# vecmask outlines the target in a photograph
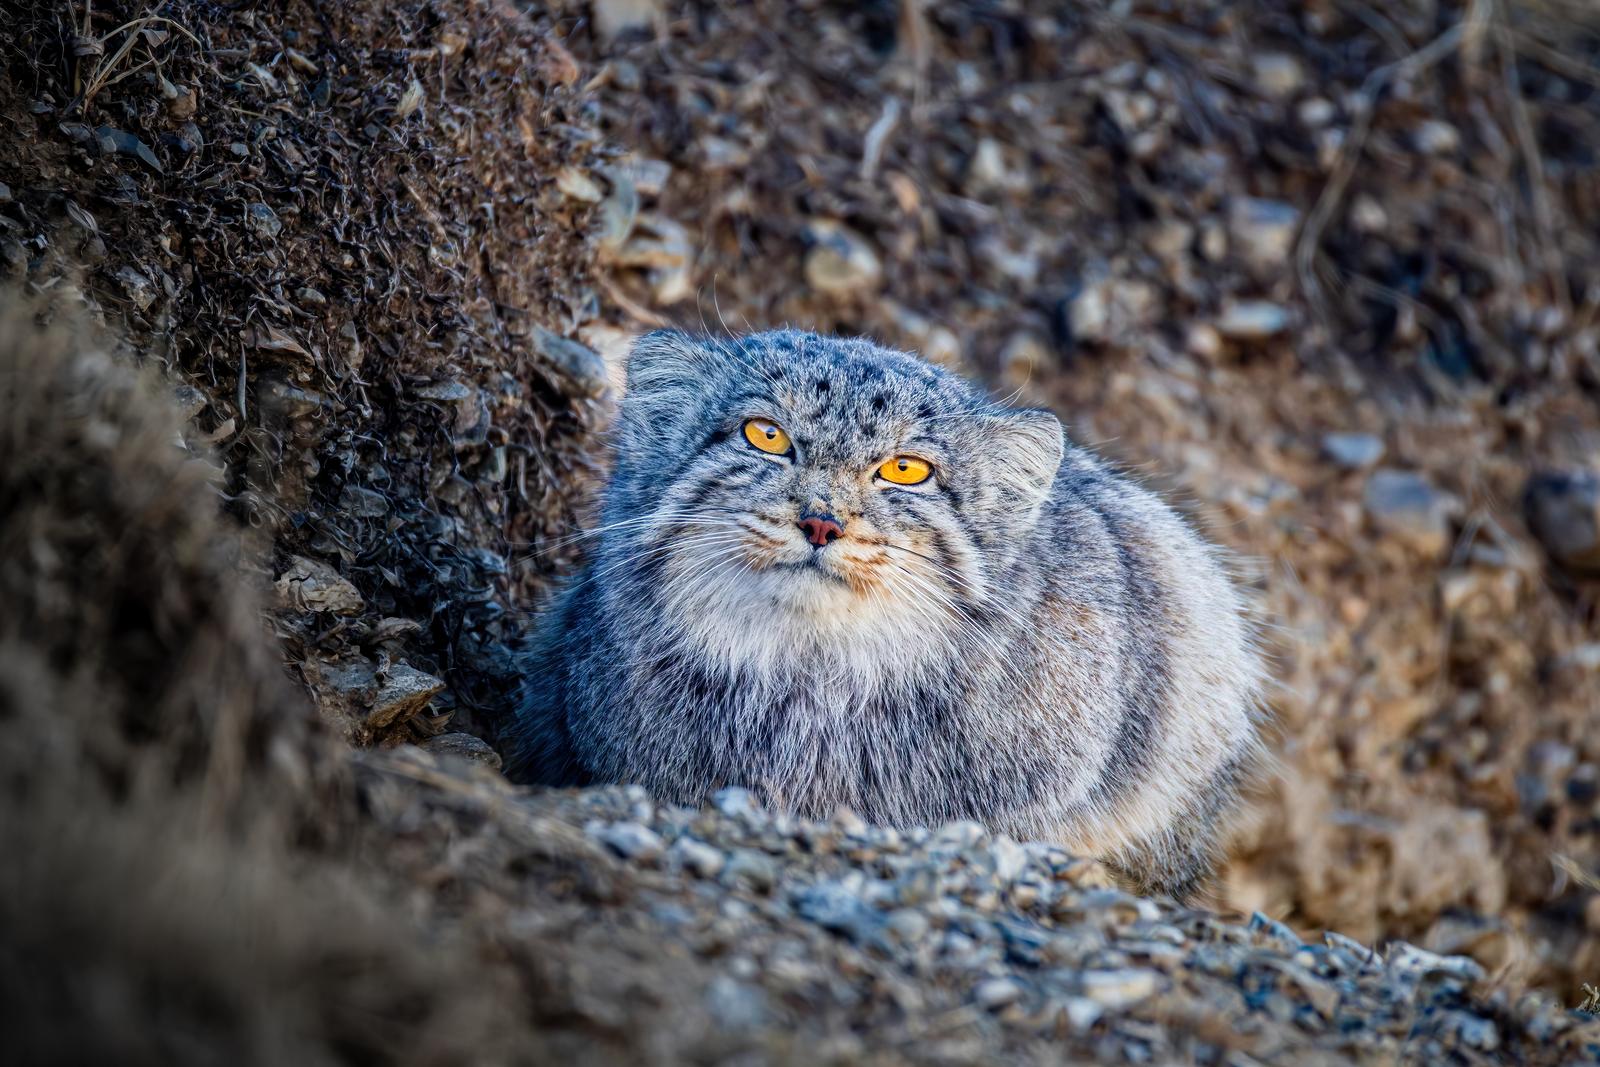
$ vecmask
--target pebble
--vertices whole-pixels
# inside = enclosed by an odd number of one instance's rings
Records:
[[[760,818],[764,813],[761,805],[752,792],[739,787],[727,787],[715,793],[712,799],[713,806],[721,814],[730,818],[738,818],[754,820]]]
[[[1157,972],[1132,969],[1120,969],[1107,971],[1084,971],[1079,977],[1081,993],[1105,1009],[1121,1010],[1139,1003],[1158,992],[1164,981]]]
[[[594,0],[592,7],[595,28],[602,41],[611,42],[624,35],[648,32],[663,18],[663,8],[661,0]]]
[[[1230,201],[1227,216],[1228,233],[1233,250],[1252,270],[1263,276],[1282,270],[1288,263],[1299,227],[1300,211],[1286,202],[1244,197]]]
[[[404,662],[397,662],[380,675],[381,684],[366,718],[366,725],[372,729],[380,729],[409,720],[424,708],[433,697],[444,690],[445,684],[442,680],[412,667]]]
[[[1524,507],[1530,527],[1550,556],[1560,565],[1578,571],[1600,571],[1600,472],[1579,469],[1539,471],[1531,477],[1525,490]]]
[[[1460,504],[1454,497],[1437,489],[1424,475],[1408,470],[1380,468],[1368,477],[1364,497],[1366,511],[1374,526],[1426,556],[1438,557],[1450,546],[1452,521],[1460,512]]]
[[[265,203],[257,202],[251,204],[246,208],[245,221],[247,228],[260,237],[267,240],[275,239],[282,232],[283,224],[271,207]]]
[[[389,501],[382,493],[355,485],[347,485],[340,491],[339,506],[341,510],[357,517],[370,518],[381,518],[389,513]]]
[[[292,611],[313,612],[326,612],[338,615],[355,615],[363,610],[365,602],[357,588],[326,563],[295,555],[274,586],[280,605]]]
[[[715,878],[722,870],[726,861],[723,853],[714,847],[688,836],[684,836],[675,841],[670,851],[671,858],[683,868],[702,878],[709,879]]]
[[[1247,300],[1228,303],[1215,323],[1216,330],[1226,337],[1238,340],[1264,340],[1282,332],[1289,325],[1289,313],[1283,306],[1267,301]]]
[[[874,291],[880,287],[883,280],[883,270],[881,260],[869,241],[857,232],[833,220],[814,220],[806,230],[812,247],[806,253],[803,270],[806,282],[813,289],[828,295],[839,296]]]
[[[141,311],[146,310],[153,304],[157,297],[157,291],[152,281],[138,269],[130,266],[122,266],[113,273],[113,277],[122,287],[129,300]]]
[[[636,821],[600,825],[590,830],[590,834],[622,857],[643,862],[653,860],[663,854],[665,846],[662,838],[652,830]]]
[[[708,983],[705,997],[708,1010],[720,1026],[734,1033],[742,1033],[758,1029],[768,1022],[769,1013],[766,994],[761,988],[727,975],[718,975]]]
[[[529,333],[529,346],[532,351],[558,370],[576,386],[581,395],[591,398],[602,396],[609,384],[610,378],[604,359],[593,349],[578,341],[564,337],[536,324]]]
[[[778,880],[778,866],[770,857],[749,849],[737,849],[729,856],[723,869],[721,880],[724,884],[733,885],[743,884],[759,892],[769,892]]]
[[[449,732],[424,741],[420,747],[431,753],[450,756],[498,769],[502,766],[501,756],[483,739],[464,732]]]
[[[1385,454],[1385,446],[1383,440],[1372,434],[1352,432],[1331,432],[1321,437],[1321,449],[1324,456],[1338,467],[1348,470],[1363,470],[1376,464]]]
[[[1135,279],[1108,279],[1095,280],[1086,285],[1071,298],[1068,308],[1068,322],[1073,338],[1081,341],[1114,343],[1131,339],[1134,334],[1152,324],[1160,308],[1160,293],[1151,283]]]
[[[994,978],[983,981],[974,989],[973,998],[975,1003],[984,1010],[994,1011],[1014,1003],[1021,999],[1024,993],[1023,987],[1015,981],[1007,978]]]
[[[1304,68],[1295,57],[1282,53],[1268,53],[1256,55],[1251,62],[1253,77],[1256,88],[1266,96],[1279,99],[1291,96],[1304,86],[1305,80]]]
[[[840,881],[824,881],[808,886],[797,893],[794,898],[795,909],[798,914],[833,932],[842,934],[859,943],[867,942],[886,922],[881,912],[863,902],[859,893]]]
[[[1446,155],[1455,152],[1460,144],[1460,135],[1458,130],[1451,124],[1438,120],[1428,120],[1421,123],[1414,132],[1413,141],[1418,150],[1429,155]]]

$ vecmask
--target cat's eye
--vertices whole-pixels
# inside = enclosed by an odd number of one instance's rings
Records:
[[[928,462],[912,456],[901,455],[889,459],[878,468],[877,475],[887,481],[899,485],[915,485],[927,481],[933,473],[933,468]]]
[[[748,442],[762,452],[775,455],[788,453],[793,445],[788,433],[768,419],[754,418],[744,422],[743,433]]]

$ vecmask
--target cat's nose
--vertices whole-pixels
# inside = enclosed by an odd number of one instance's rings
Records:
[[[798,525],[809,541],[815,547],[823,547],[840,537],[843,532],[843,525],[832,514],[808,512],[799,517]]]

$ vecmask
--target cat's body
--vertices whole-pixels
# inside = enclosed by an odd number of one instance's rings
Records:
[[[613,474],[594,551],[545,617],[530,656],[510,768],[515,776],[547,784],[638,781],[666,802],[697,803],[727,784],[753,788],[780,810],[821,818],[843,803],[872,821],[902,825],[973,819],[1019,838],[1053,840],[1121,867],[1143,886],[1186,895],[1209,871],[1219,827],[1258,748],[1254,712],[1260,673],[1240,598],[1211,549],[1169,508],[1066,440],[1054,415],[998,407],[947,371],[867,343],[782,331],[725,342],[661,332],[642,339],[632,354]]]

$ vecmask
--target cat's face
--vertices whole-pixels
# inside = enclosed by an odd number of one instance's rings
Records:
[[[869,344],[785,331],[724,341],[656,333],[640,340],[630,360],[608,522],[629,522],[608,538],[608,565],[644,566],[657,575],[680,623],[733,657],[778,653],[786,646],[932,634],[960,626],[972,606],[983,601],[1018,535],[1033,523],[1063,454],[1060,424],[1048,413],[998,409],[960,379],[917,359]]]

